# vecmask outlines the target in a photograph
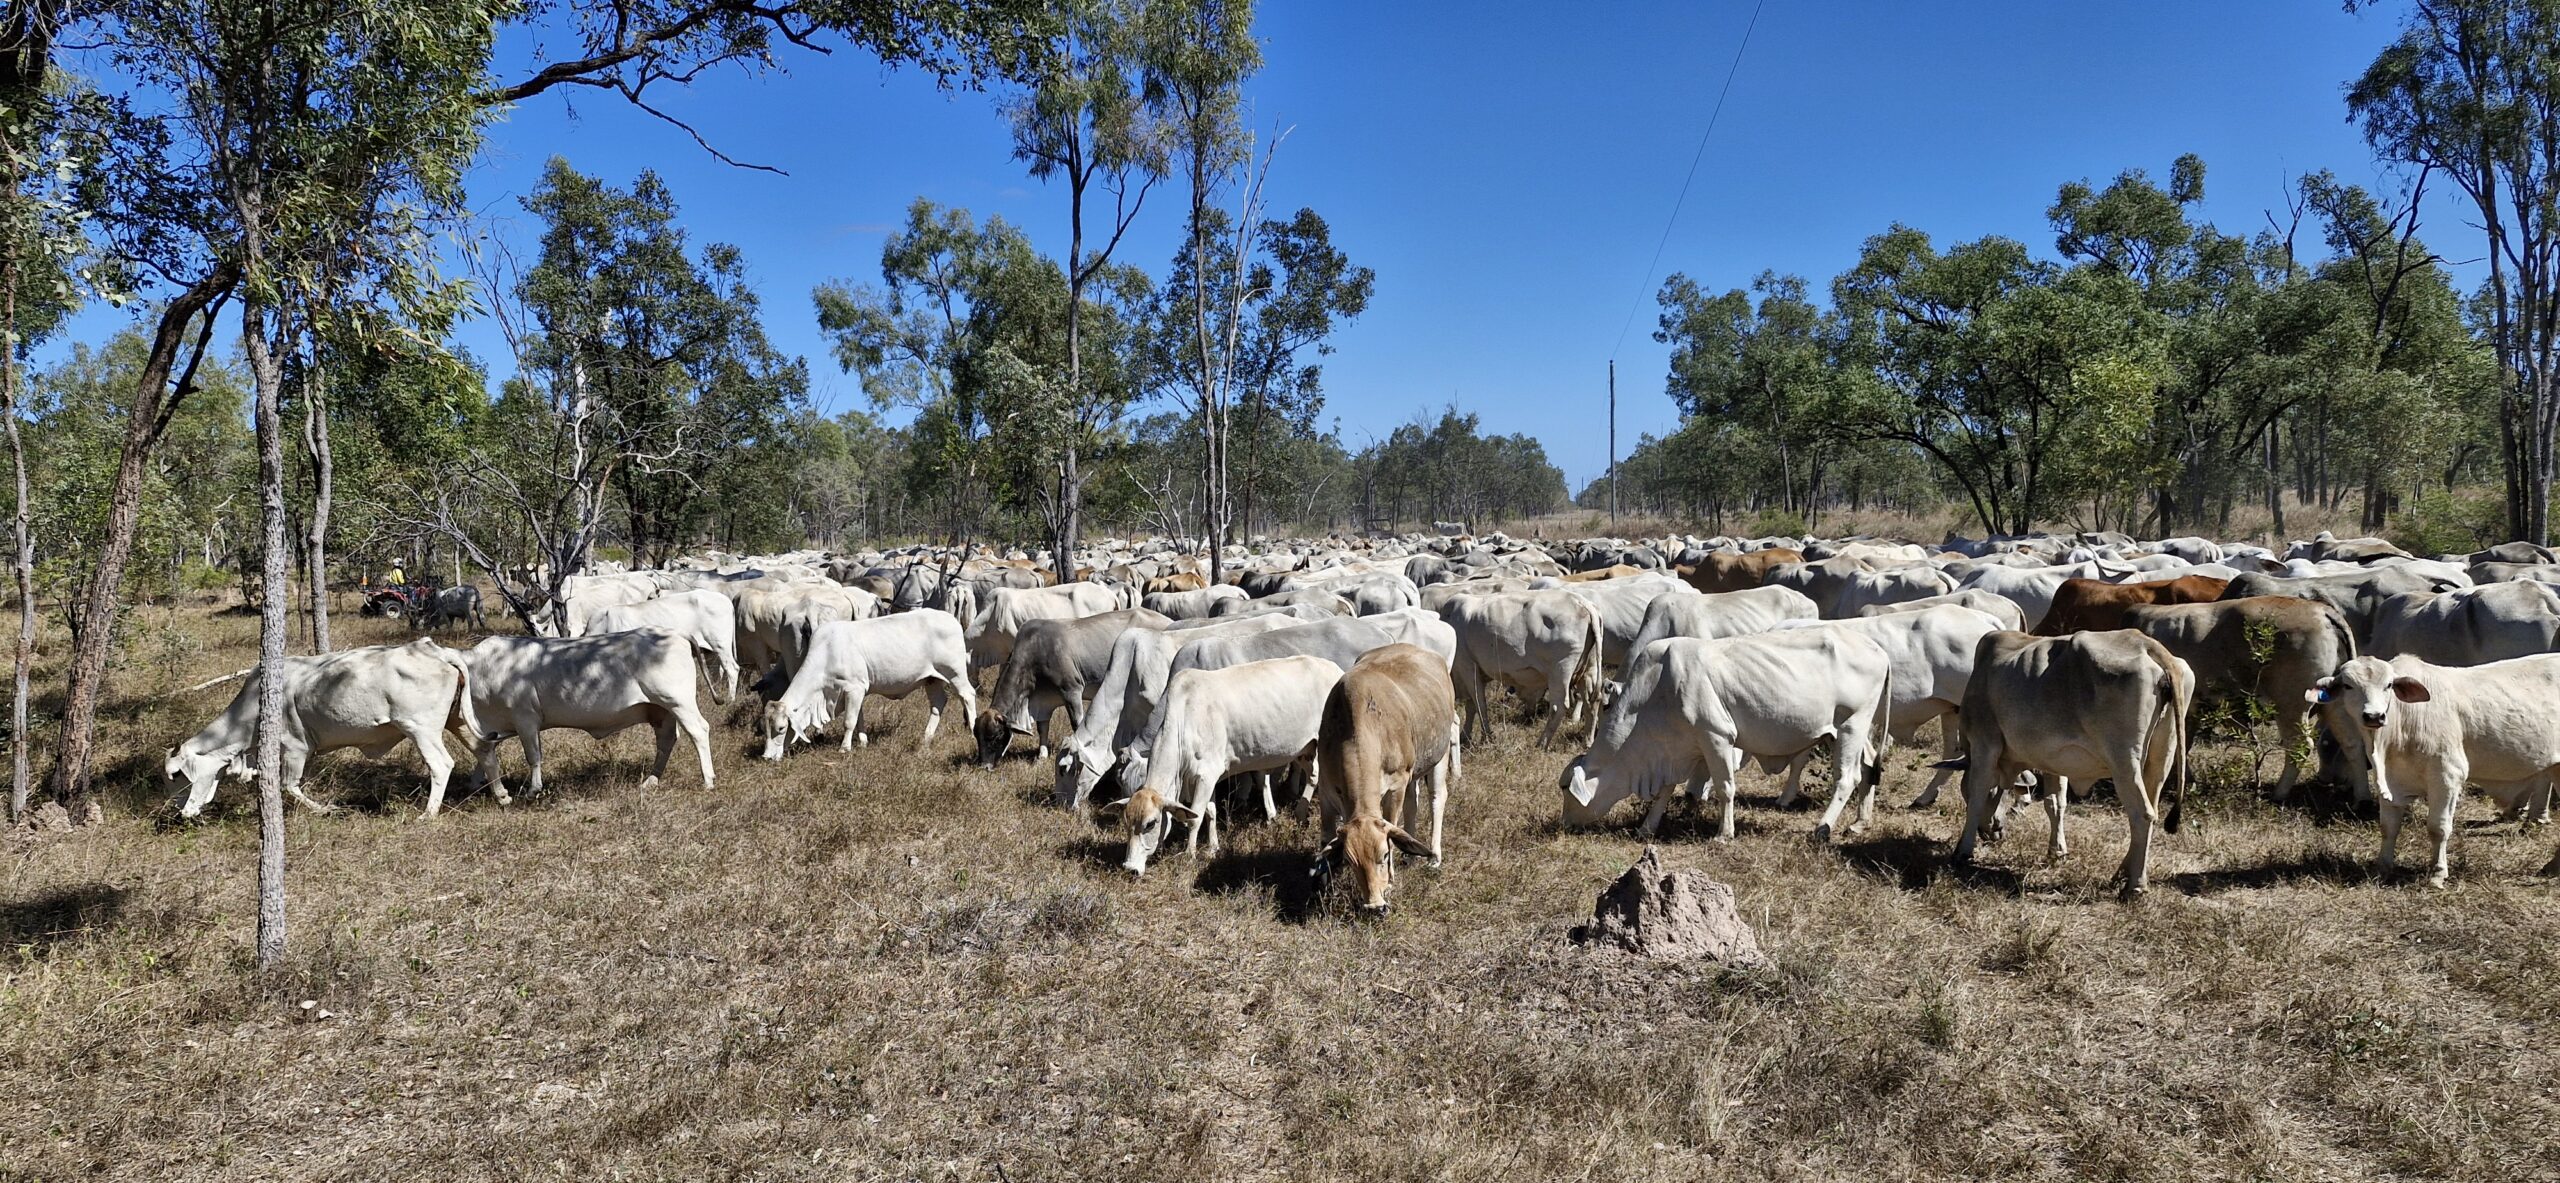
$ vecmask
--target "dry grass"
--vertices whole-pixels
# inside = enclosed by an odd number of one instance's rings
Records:
[[[990,774],[962,766],[963,735],[914,756],[921,702],[886,708],[886,735],[850,758],[829,747],[762,765],[738,725],[719,734],[722,787],[636,790],[645,738],[554,743],[551,793],[507,809],[480,795],[426,824],[414,759],[328,761],[312,787],[348,810],[290,817],[294,950],[281,973],[250,971],[255,818],[233,790],[208,823],[171,825],[155,754],[219,707],[230,687],[163,702],[161,690],[247,663],[252,622],[179,613],[160,623],[169,660],[129,670],[108,730],[115,790],[104,826],[15,844],[0,892],[0,1091],[16,1100],[0,1131],[0,1176],[34,1179],[1352,1179],[2548,1179],[2560,1167],[2559,1050],[2547,997],[2560,947],[2553,887],[2529,877],[2551,843],[2470,812],[2449,891],[2367,882],[2371,822],[2210,792],[2191,831],[2161,844],[2153,899],[2120,907],[2106,886],[2124,834],[2112,807],[2075,809],[2072,856],[2048,868],[2035,818],[1967,875],[1940,867],[1956,812],[1886,813],[1874,832],[1826,850],[1759,793],[1730,846],[1676,822],[1665,854],[1734,884],[1776,967],[1745,975],[1625,962],[1568,948],[1562,932],[1639,849],[1627,832],[1557,833],[1554,779],[1566,753],[1539,753],[1517,724],[1467,762],[1445,871],[1407,874],[1390,920],[1358,923],[1308,887],[1311,823],[1242,824],[1227,856],[1128,880],[1089,826],[1038,805],[1046,781],[1019,755]],[[1886,794],[1907,799],[1921,777],[1903,757]],[[348,620],[352,641],[390,639],[393,629]]]

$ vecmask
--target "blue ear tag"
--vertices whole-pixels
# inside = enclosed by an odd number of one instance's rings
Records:
[[[2332,691],[2327,689],[2321,689],[2317,691],[2318,695],[2318,701],[2325,703],[2332,701]]]

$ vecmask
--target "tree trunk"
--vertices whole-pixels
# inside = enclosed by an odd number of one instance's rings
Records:
[[[305,374],[306,398],[305,444],[313,465],[315,488],[306,541],[307,576],[313,653],[331,653],[326,543],[333,494],[333,459],[323,372],[315,342],[311,362]]]
[[[289,554],[279,388],[282,380],[279,356],[287,343],[267,338],[270,311],[254,293],[243,304],[243,336],[254,382],[254,422],[258,453],[263,539],[258,718],[255,733],[260,825],[259,885],[256,954],[260,967],[273,967],[284,953],[286,937],[284,827],[282,777],[283,670],[289,626]],[[254,266],[256,246],[252,242],[249,253]],[[284,332],[279,316],[278,337]]]
[[[123,581],[138,534],[147,464],[169,416],[189,392],[195,362],[201,360],[205,341],[199,336],[193,358],[173,389],[171,377],[198,316],[226,295],[239,276],[237,263],[225,262],[170,302],[161,312],[128,414],[126,433],[112,486],[95,570],[90,575],[75,620],[63,717],[49,787],[51,795],[77,816],[90,791],[95,719],[113,647]]]
[[[19,252],[11,249],[0,267],[0,332],[0,420],[4,420],[15,480],[15,575],[19,605],[19,629],[14,655],[11,725],[12,773],[9,812],[11,820],[24,818],[28,807],[30,784],[28,713],[32,651],[36,619],[32,578],[32,540],[30,530],[30,491],[19,424],[16,295],[19,283]],[[16,193],[14,172],[8,189],[13,199]]]

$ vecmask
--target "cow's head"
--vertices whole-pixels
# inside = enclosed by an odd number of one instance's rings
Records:
[[[2311,704],[2324,710],[2339,723],[2359,724],[2366,732],[2378,732],[2389,720],[2394,704],[2426,702],[2433,696],[2419,679],[2398,674],[2387,660],[2374,657],[2360,657],[2343,664],[2334,675],[2320,679],[2306,696]],[[2346,728],[2335,727],[2343,739]]]
[[[1573,759],[1560,774],[1559,789],[1563,797],[1562,822],[1568,826],[1598,825],[1617,802],[1628,794],[1623,785],[1611,786],[1587,767],[1588,755]]]
[[[1374,916],[1384,916],[1389,908],[1388,893],[1394,881],[1394,855],[1397,850],[1422,860],[1432,857],[1432,849],[1398,826],[1372,814],[1345,819],[1335,836],[1318,852],[1317,874],[1323,875],[1338,867],[1346,869],[1361,912]]]
[[[1083,749],[1070,740],[1057,758],[1056,798],[1059,802],[1079,805],[1094,798],[1118,769],[1106,766],[1097,753]]]
[[[977,760],[982,768],[993,768],[1008,747],[1015,730],[991,708],[982,710],[973,722],[972,731],[977,743]]]
[[[829,722],[831,716],[824,694],[813,694],[796,704],[781,696],[769,697],[764,712],[767,737],[764,759],[780,760],[788,744],[812,742]],[[760,692],[765,686],[761,680],[758,685]]]
[[[192,739],[170,751],[165,762],[165,775],[170,782],[187,784],[188,792],[180,807],[181,817],[197,817],[214,796],[220,780],[226,774],[242,779],[253,777],[255,770],[249,759],[249,749],[225,750],[199,748]]]
[[[1121,827],[1128,836],[1122,867],[1134,874],[1143,875],[1151,858],[1160,850],[1176,821],[1197,822],[1200,817],[1198,812],[1151,789],[1142,789],[1125,800],[1105,807],[1105,814],[1117,811]]]

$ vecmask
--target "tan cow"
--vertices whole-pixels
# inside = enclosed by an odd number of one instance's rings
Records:
[[[1448,781],[1457,751],[1454,687],[1445,664],[1430,652],[1412,645],[1394,644],[1367,653],[1336,683],[1325,703],[1316,742],[1318,799],[1325,841],[1318,855],[1319,870],[1347,866],[1364,911],[1384,915],[1393,878],[1393,850],[1440,862]],[[1421,788],[1427,780],[1431,795],[1431,841],[1426,846],[1401,826],[1401,820],[1419,818]]]
[[[1804,562],[1802,551],[1785,548],[1768,548],[1743,554],[1711,553],[1692,569],[1682,574],[1682,578],[1701,591],[1710,593],[1744,590],[1762,585],[1767,571],[1777,564]]]
[[[2228,581],[2207,576],[2185,575],[2174,579],[2143,583],[2117,584],[2086,578],[2065,579],[2055,591],[2050,608],[2032,631],[2038,636],[2058,636],[2081,631],[2102,631],[2126,628],[2126,610],[2138,606],[2203,604],[2214,602],[2222,596]]]

